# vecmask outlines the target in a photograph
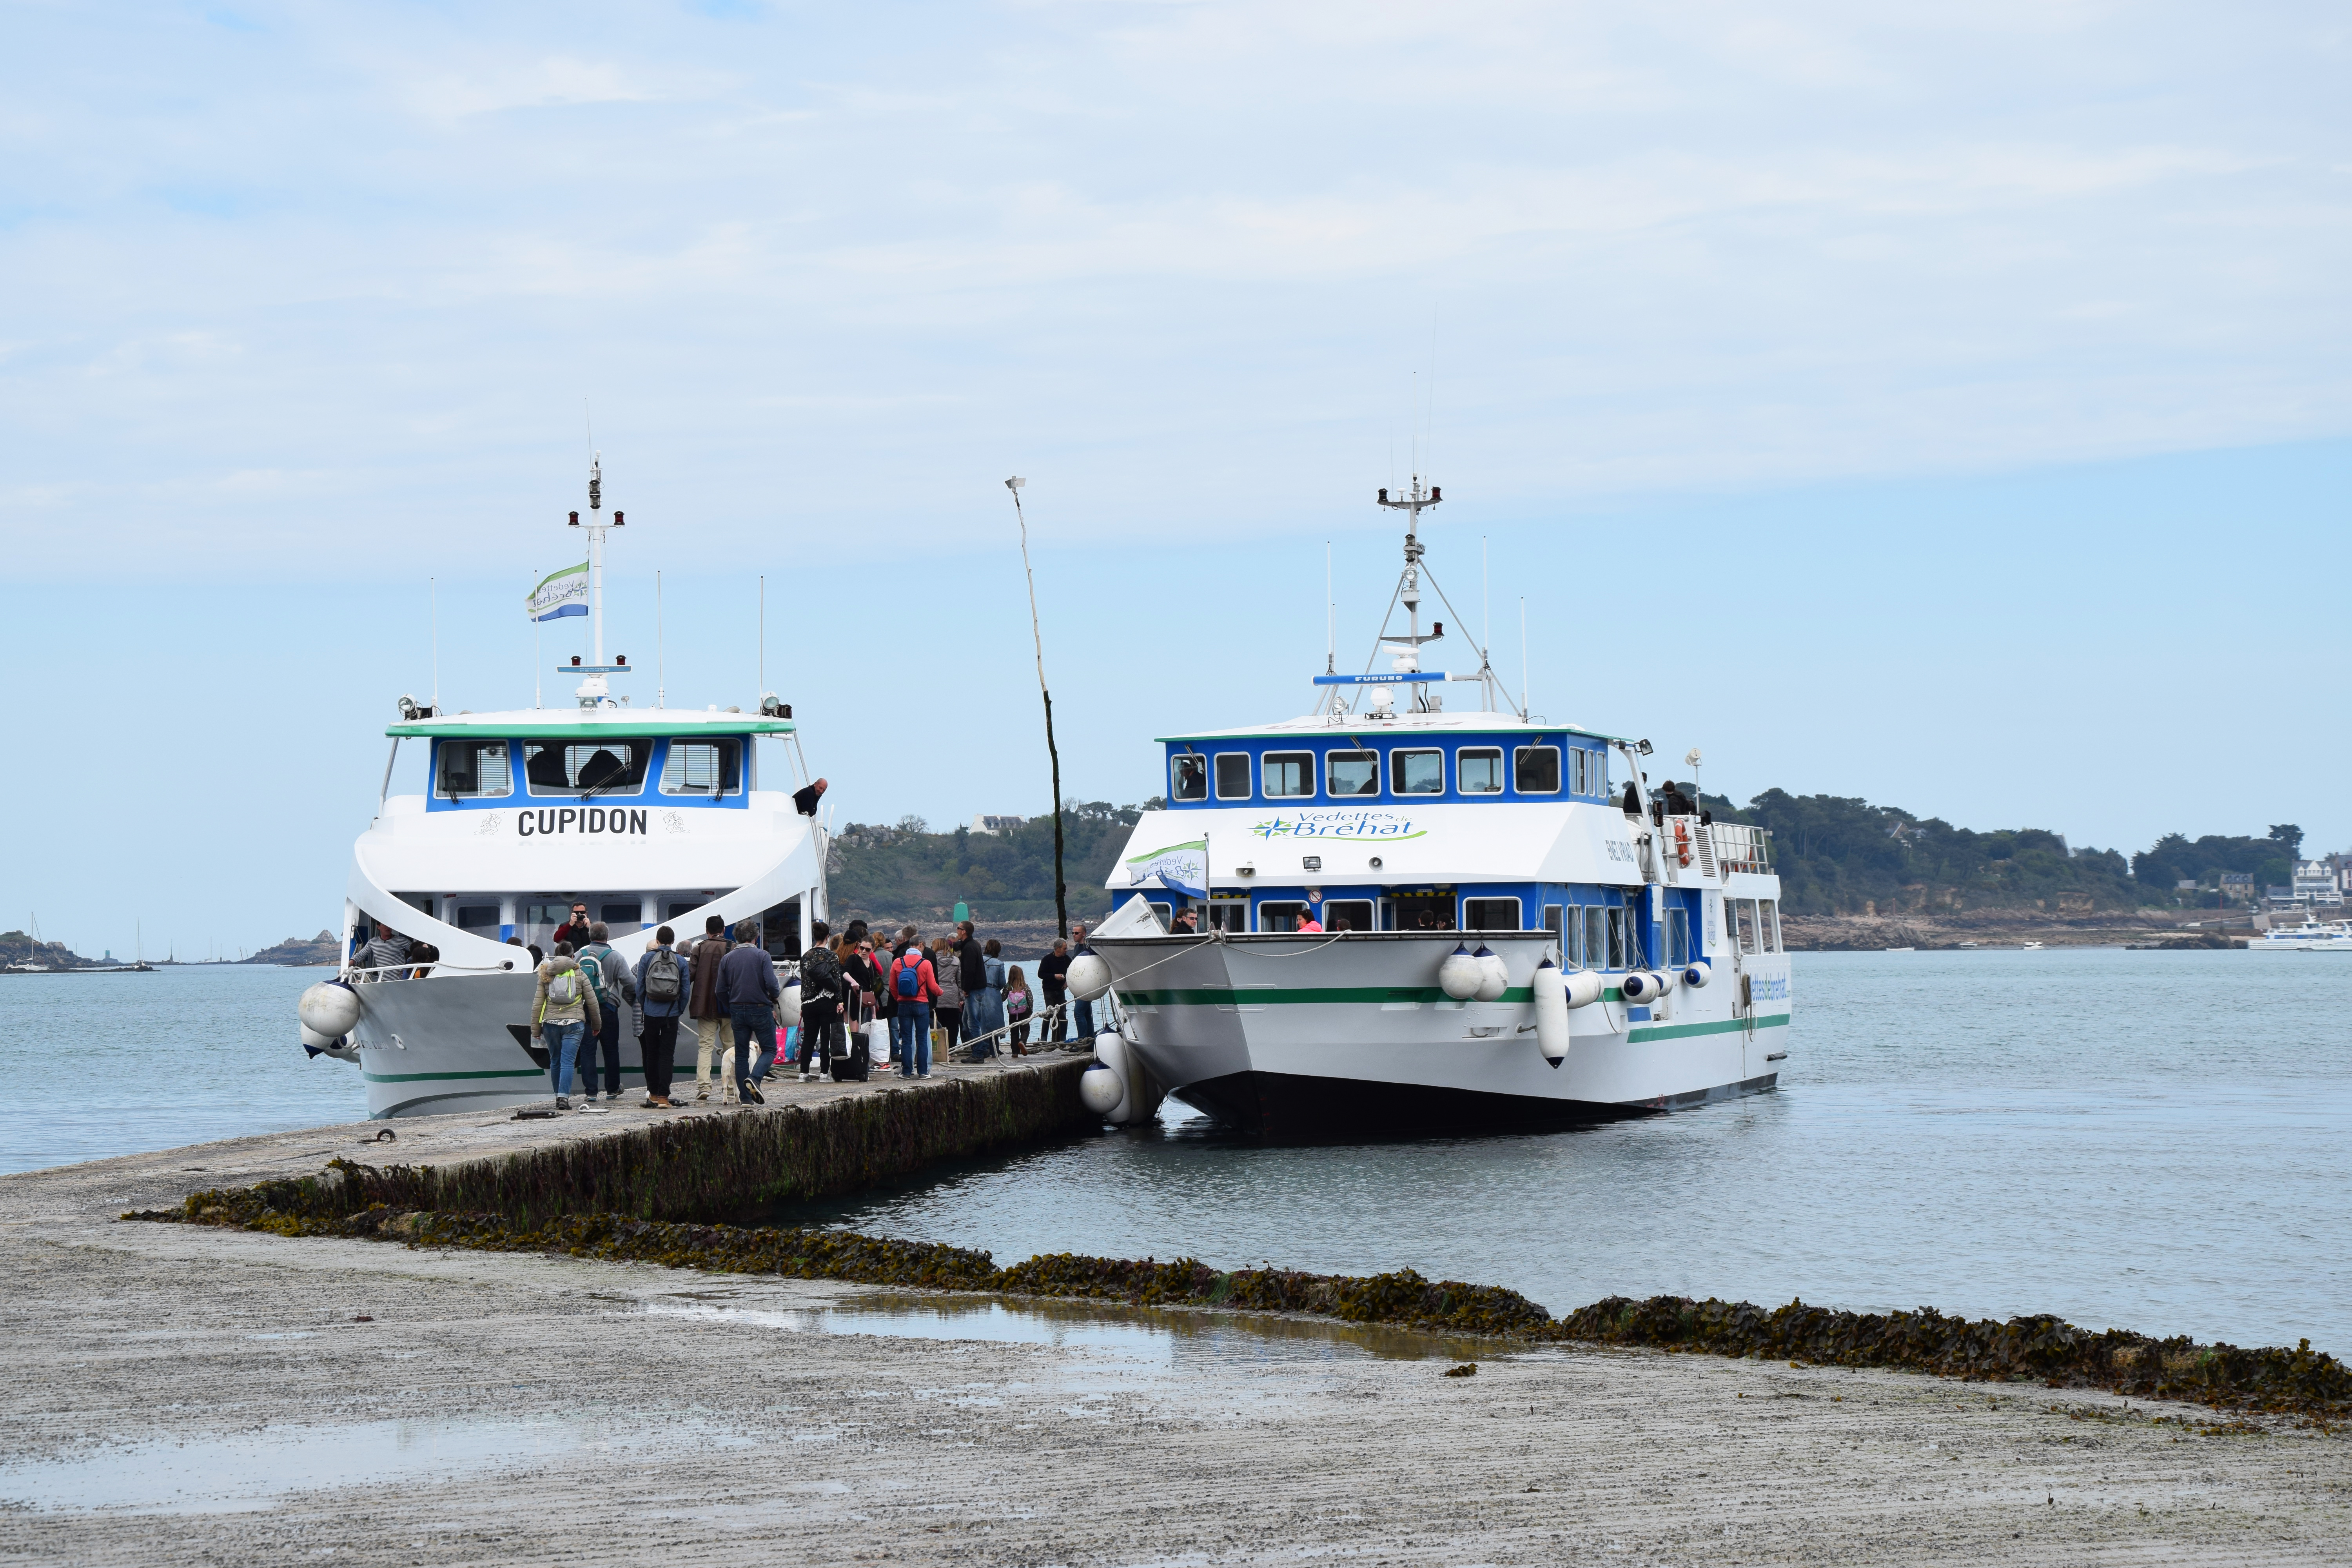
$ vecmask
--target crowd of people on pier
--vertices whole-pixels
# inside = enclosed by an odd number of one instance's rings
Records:
[[[789,1063],[800,1082],[867,1079],[877,1068],[912,1079],[930,1077],[935,1056],[979,1061],[1094,1038],[1096,1005],[1069,996],[1066,977],[1074,950],[1086,940],[1082,922],[1036,960],[1034,984],[1023,965],[1006,963],[999,940],[980,938],[971,920],[928,940],[911,924],[891,936],[855,919],[837,933],[819,921],[798,963],[800,1016],[796,1026],[779,1022],[782,984],[756,921],[731,929],[715,915],[689,948],[665,924],[633,966],[609,946],[609,931],[581,905],[553,934],[549,953],[529,943],[537,975],[530,1032],[544,1045],[558,1110],[596,1103],[614,1100],[621,1098],[620,1036],[625,1010],[636,1014],[647,1108],[677,1109],[673,1079],[681,1034],[692,1031],[695,1101],[761,1105]]]

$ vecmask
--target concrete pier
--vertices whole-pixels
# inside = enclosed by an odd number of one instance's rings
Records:
[[[1071,1309],[530,1255],[466,1252],[114,1220],[125,1209],[172,1206],[191,1189],[312,1173],[332,1155],[462,1165],[615,1138],[653,1111],[546,1123],[457,1117],[397,1123],[398,1145],[367,1144],[383,1124],[359,1123],[0,1177],[0,1226],[13,1276],[0,1310],[0,1561],[85,1563],[1230,1563],[1333,1559],[1398,1563],[2343,1563],[2352,1532],[2352,1444],[2285,1422],[2216,1434],[2212,1412],[2078,1392],[1639,1352],[1508,1348],[1278,1319]],[[803,1112],[892,1092],[876,1085],[812,1090]]]

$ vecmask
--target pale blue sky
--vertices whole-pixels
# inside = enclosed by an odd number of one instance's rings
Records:
[[[0,30],[0,496],[16,726],[140,760],[132,779],[9,781],[16,847],[0,870],[0,918],[123,949],[139,904],[151,934],[249,946],[327,921],[374,786],[392,698],[429,686],[424,578],[442,579],[442,693],[454,707],[529,700],[520,592],[562,556],[593,408],[614,500],[634,517],[615,552],[615,644],[650,664],[650,570],[669,573],[671,695],[690,703],[752,696],[754,574],[770,577],[770,682],[796,701],[848,815],[949,819],[1046,804],[1004,474],[1026,473],[1071,789],[1127,801],[1155,788],[1150,735],[1298,710],[1320,658],[1322,542],[1339,542],[1343,637],[1358,658],[1394,567],[1394,541],[1369,493],[1422,461],[1447,489],[1433,560],[1465,611],[1491,535],[1497,664],[1516,668],[1522,592],[1538,710],[1709,752],[1708,784],[1861,793],[1980,827],[2031,821],[2131,850],[2163,830],[2247,832],[2292,816],[2327,844],[2352,842],[2340,679],[2295,668],[2305,629],[2337,625],[2352,444],[2352,139],[2339,102],[2352,34],[2339,7],[2112,5],[1405,6],[1251,5],[7,7]]]

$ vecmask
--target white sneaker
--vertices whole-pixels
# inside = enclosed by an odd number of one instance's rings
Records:
[[[555,1100],[556,1109],[560,1110],[567,1110],[571,1109],[571,1101],[568,1096],[558,1095]]]

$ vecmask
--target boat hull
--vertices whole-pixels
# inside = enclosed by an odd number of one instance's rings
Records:
[[[1775,1088],[1790,1022],[1787,956],[1756,955],[1718,969],[1706,989],[1677,988],[1659,1007],[1628,1005],[1612,976],[1601,1001],[1571,1012],[1568,1056],[1556,1067],[1537,1047],[1528,982],[1553,945],[1548,933],[1478,933],[1505,964],[1510,984],[1496,1002],[1454,1001],[1436,984],[1436,971],[1460,933],[1102,939],[1134,1053],[1155,1089],[1173,1094],[1224,1123],[1255,1135],[1312,1138],[1362,1131],[1478,1131],[1585,1124],[1662,1111]]]
[[[525,974],[439,975],[354,986],[362,1015],[352,1032],[367,1089],[368,1114],[373,1119],[494,1109],[551,1101],[554,1089],[539,1037],[527,1027],[536,995],[535,975]],[[619,1044],[624,1089],[642,1089],[644,1075],[635,1014],[625,1006]],[[682,1023],[678,1050],[690,1079],[695,1038],[690,1022]]]

